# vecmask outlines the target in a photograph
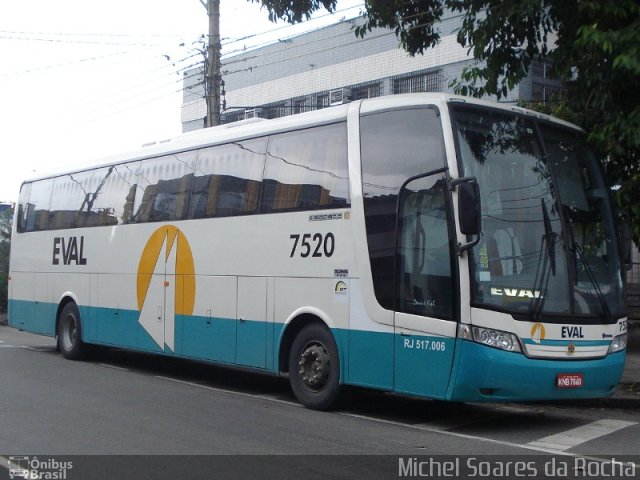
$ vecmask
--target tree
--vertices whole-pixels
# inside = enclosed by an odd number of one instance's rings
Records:
[[[610,183],[622,185],[616,197],[620,205],[631,213],[636,243],[640,240],[640,88],[640,3],[634,0],[467,0],[365,0],[364,23],[355,29],[356,35],[363,36],[376,27],[394,29],[403,49],[412,55],[422,54],[440,41],[437,24],[447,10],[462,17],[461,27],[457,34],[458,43],[467,48],[477,62],[464,70],[452,84],[457,93],[474,96],[495,95],[499,99],[507,95],[528,73],[533,61],[541,58],[553,65],[553,74],[566,81],[567,95],[551,104],[550,112],[580,125],[586,130],[589,142],[602,156]],[[339,0],[249,0],[266,8],[272,21],[280,19],[293,23],[307,19],[319,9],[335,11]]]
[[[13,211],[13,207],[0,212],[0,313],[5,313],[7,309],[8,280],[9,264],[9,258],[11,238]]]

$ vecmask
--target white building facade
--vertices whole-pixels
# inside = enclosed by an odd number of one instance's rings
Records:
[[[222,122],[226,123],[254,116],[273,118],[325,107],[346,101],[385,95],[413,92],[452,92],[451,82],[459,76],[463,68],[475,63],[466,50],[456,42],[456,30],[460,27],[461,16],[451,15],[440,23],[441,42],[434,48],[429,49],[422,55],[410,56],[400,46],[393,30],[375,29],[362,38],[356,37],[354,27],[362,23],[362,19],[348,20],[260,48],[227,58],[222,65],[222,75],[224,86]],[[195,69],[185,74],[181,118],[184,132],[205,127],[206,108],[202,70]],[[544,62],[537,62],[532,69],[532,74],[515,89],[503,101],[542,100],[559,91],[561,83],[547,78]]]

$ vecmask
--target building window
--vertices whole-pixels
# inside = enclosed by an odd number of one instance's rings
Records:
[[[534,78],[550,80],[557,80],[556,76],[552,75],[552,63],[548,61],[541,59],[536,59],[532,61],[530,69],[531,74]]]
[[[287,116],[288,112],[288,109],[285,103],[279,103],[275,104],[267,105],[262,107],[262,118],[272,119]]]
[[[320,109],[328,107],[330,103],[329,98],[329,94],[327,93],[323,93],[325,94],[318,94],[316,97],[316,109]]]
[[[541,60],[533,60],[531,64],[531,73],[534,77],[541,78],[545,78],[545,62]]]
[[[437,92],[442,91],[442,71],[438,69],[402,77],[396,78],[393,81],[393,93],[395,94],[421,92]]]
[[[543,83],[537,82],[532,82],[532,100],[540,102],[563,101],[566,97],[566,89],[562,88],[558,86],[547,85]]]
[[[292,102],[292,113],[295,114],[302,113],[306,111],[305,107],[306,105],[305,99],[304,97],[302,98],[294,99]]]
[[[245,111],[243,110],[237,110],[235,111],[222,114],[221,122],[224,123],[222,124],[230,123],[242,120],[245,118]]]
[[[382,86],[381,82],[371,83],[358,85],[351,87],[351,98],[353,101],[363,99],[378,97],[382,95]]]

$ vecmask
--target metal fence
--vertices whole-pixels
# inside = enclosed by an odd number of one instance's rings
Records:
[[[629,320],[640,323],[640,251],[634,246],[632,250],[632,268],[627,273],[627,303],[629,311]]]
[[[627,283],[630,285],[640,285],[640,252],[637,247],[633,247],[632,252],[632,268],[627,271]]]

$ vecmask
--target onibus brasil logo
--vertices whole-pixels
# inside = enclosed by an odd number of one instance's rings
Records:
[[[175,351],[175,326],[176,316],[189,315],[193,314],[195,299],[195,272],[193,256],[190,246],[183,232],[173,225],[166,225],[157,229],[149,238],[142,252],[137,273],[137,300],[140,324],[160,348]]]

